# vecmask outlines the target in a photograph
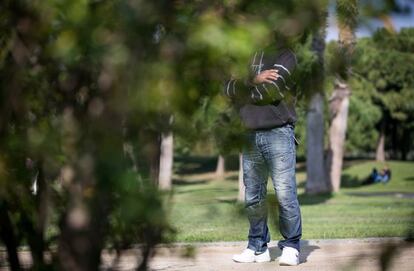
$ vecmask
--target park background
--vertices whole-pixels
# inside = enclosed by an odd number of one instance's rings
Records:
[[[173,242],[237,241],[246,240],[248,225],[243,208],[243,188],[239,165],[241,129],[230,102],[221,95],[224,81],[232,76],[243,77],[252,52],[270,42],[272,30],[282,29],[286,35],[300,35],[295,45],[299,63],[299,101],[297,107],[299,119],[296,126],[298,195],[303,212],[303,239],[383,237],[402,237],[412,240],[414,224],[414,156],[412,139],[414,130],[414,31],[409,20],[404,28],[399,18],[412,18],[413,1],[240,1],[114,1],[41,1],[5,0],[0,5],[0,242],[5,247],[0,257],[1,265],[17,270],[28,266],[18,258],[19,247],[26,246],[31,255],[31,268],[35,270],[96,270],[101,264],[101,250],[108,249],[120,253],[139,243],[143,248],[136,254],[140,269],[145,271],[156,244]],[[381,169],[387,165],[392,171],[391,182],[361,186],[374,167]],[[269,221],[273,241],[279,238],[277,208],[269,208]],[[269,182],[269,206],[275,206],[276,199]]]

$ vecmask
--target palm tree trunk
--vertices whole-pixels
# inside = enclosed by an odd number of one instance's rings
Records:
[[[336,81],[333,94],[329,101],[331,116],[331,120],[329,130],[329,145],[327,161],[329,178],[330,180],[330,189],[334,192],[338,192],[340,188],[343,161],[345,140],[347,125],[349,102],[349,98],[350,92],[348,84]]]
[[[221,153],[218,157],[217,161],[216,172],[215,170],[216,177],[223,177],[225,174],[225,159]]]
[[[325,168],[324,165],[324,97],[323,93],[324,81],[324,54],[325,48],[326,26],[323,20],[323,22],[318,30],[315,34],[312,43],[312,49],[318,57],[318,61],[317,74],[313,77],[313,81],[312,85],[315,89],[308,106],[306,127],[307,143],[306,149],[307,151],[306,155],[307,159],[306,163],[307,177],[306,185],[305,189],[307,194],[314,194],[323,193],[329,191],[328,187]],[[326,12],[321,15],[326,21]]]
[[[330,117],[329,140],[329,145],[327,161],[327,170],[329,179],[330,187],[333,192],[337,192],[340,188],[346,133],[348,116],[349,100],[351,93],[351,89],[346,81],[351,71],[351,61],[356,40],[355,31],[357,26],[358,8],[358,0],[337,0],[336,4],[339,32],[339,53],[337,57],[344,62],[344,69],[339,72],[335,81],[334,91],[329,101]]]
[[[239,169],[238,182],[239,186],[238,191],[238,198],[237,198],[239,202],[244,202],[245,200],[245,188],[243,178],[243,160],[241,152],[239,155]]]
[[[307,116],[307,158],[306,167],[307,171],[306,192],[308,194],[315,194],[327,192],[329,190],[326,181],[326,174],[324,166],[324,134],[323,97],[321,92],[315,93],[311,99]]]
[[[380,162],[384,162],[385,160],[385,132],[384,123],[381,124],[380,133],[376,150],[376,161]]]
[[[161,142],[160,164],[159,175],[159,188],[163,190],[170,190],[172,186],[172,180],[173,158],[174,154],[173,145],[173,132],[162,133]]]

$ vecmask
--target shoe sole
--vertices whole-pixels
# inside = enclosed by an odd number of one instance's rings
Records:
[[[233,259],[231,259],[235,262],[238,263],[260,263],[269,262],[272,260],[270,259],[262,260],[246,261],[240,261]]]
[[[266,259],[264,260],[255,260],[255,262],[260,263],[269,262],[272,260],[270,259]]]
[[[271,262],[271,260],[268,260],[264,261],[255,261],[256,263],[260,263]]]
[[[255,261],[238,261],[233,259],[234,262],[239,263],[255,263]]]
[[[245,261],[239,260],[232,258],[233,261],[237,263],[254,263],[255,262],[254,259],[251,261]]]

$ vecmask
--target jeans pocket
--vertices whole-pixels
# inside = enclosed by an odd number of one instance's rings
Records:
[[[275,165],[275,169],[280,173],[291,169],[294,168],[295,162],[295,152],[291,151],[292,152],[287,152],[280,154],[281,155],[277,158],[276,159]]]
[[[283,152],[287,152],[294,151],[295,149],[295,142],[293,129],[291,125],[281,127],[275,128],[271,130],[273,139],[272,137],[272,140],[271,138],[272,144],[276,144],[278,149],[283,150]]]

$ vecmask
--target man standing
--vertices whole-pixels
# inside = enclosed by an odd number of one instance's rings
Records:
[[[270,174],[277,197],[279,208],[279,224],[280,232],[284,239],[278,243],[279,248],[283,250],[279,261],[279,265],[299,265],[299,243],[302,232],[300,207],[297,198],[297,193],[295,173],[296,155],[296,140],[294,136],[294,125],[297,119],[294,107],[296,100],[294,77],[297,60],[295,54],[289,47],[287,42],[279,37],[274,45],[260,52],[256,52],[251,63],[250,77],[245,80],[232,79],[226,82],[223,93],[231,99],[238,111],[244,125],[247,129],[246,136],[246,144],[243,149],[243,176],[245,187],[245,205],[250,225],[247,248],[240,254],[234,255],[233,260],[237,262],[266,262],[271,260],[267,245],[270,240],[269,230],[267,224],[267,208],[266,203],[267,181]]]

